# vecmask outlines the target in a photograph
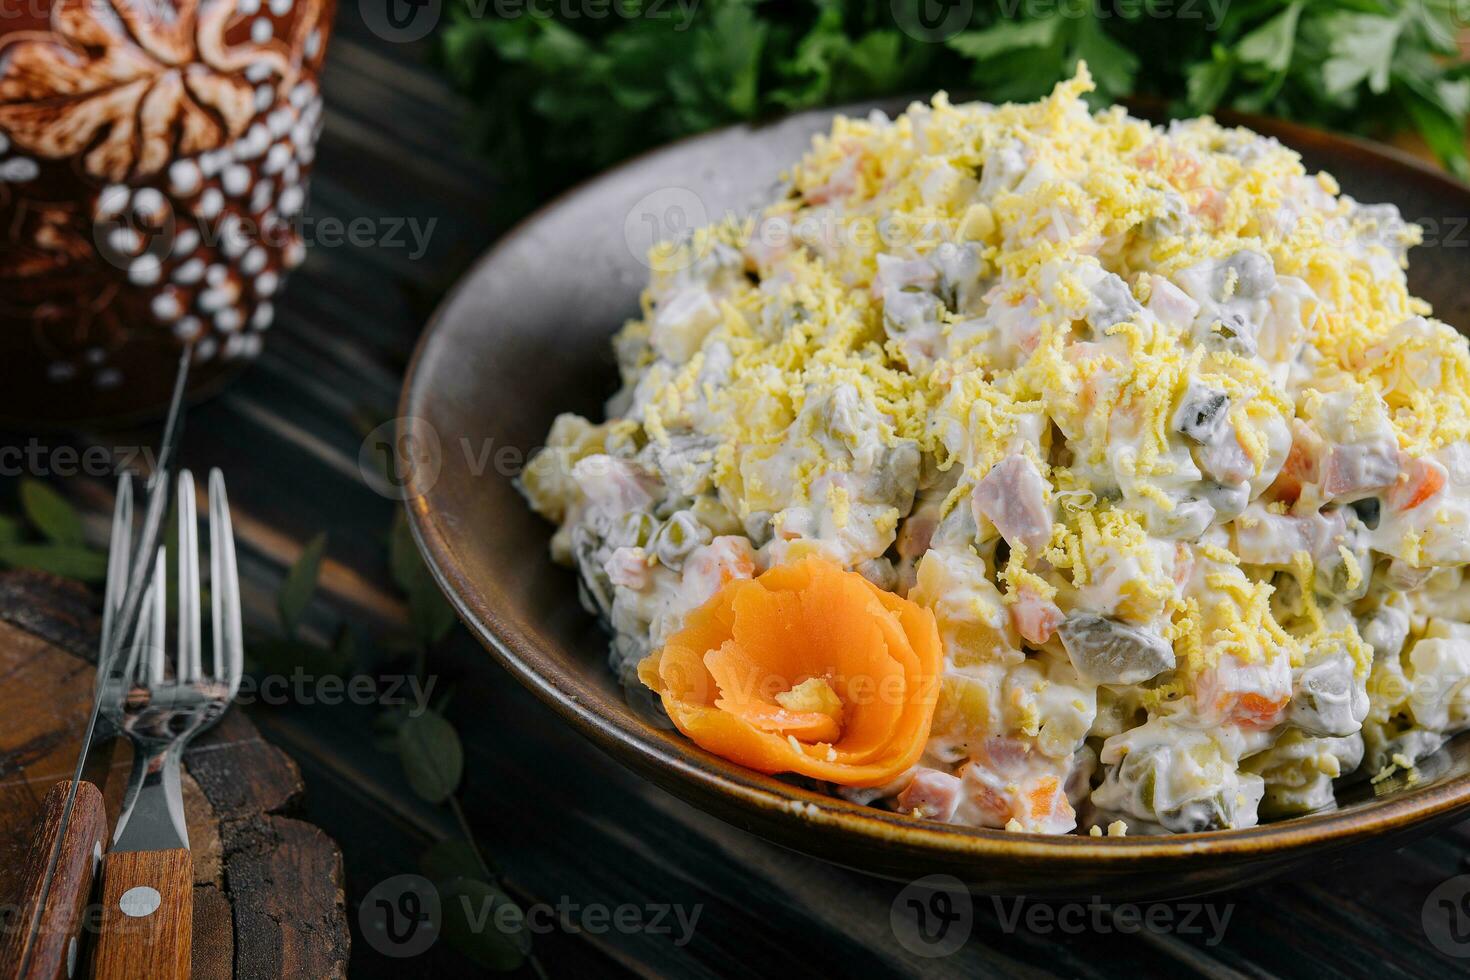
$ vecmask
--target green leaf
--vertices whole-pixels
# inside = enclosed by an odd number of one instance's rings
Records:
[[[1432,101],[1411,91],[1404,94],[1403,103],[1417,130],[1435,154],[1448,169],[1462,180],[1470,181],[1470,163],[1467,159],[1465,145],[1466,135],[1464,119],[1454,117]]]
[[[1061,16],[1051,16],[1044,19],[1029,21],[1001,21],[983,30],[959,33],[948,40],[947,46],[967,58],[983,61],[1023,49],[1044,48],[1050,46],[1056,39],[1063,20]]]
[[[1463,79],[1453,80],[1438,80],[1433,87],[1439,104],[1454,118],[1463,120],[1470,112],[1470,79]]]
[[[422,646],[429,647],[439,642],[451,631],[456,621],[453,609],[434,580],[416,547],[404,512],[400,510],[395,515],[389,538],[389,554],[390,570],[395,582],[408,598],[411,625],[415,636]]]
[[[1214,110],[1226,93],[1233,77],[1233,64],[1224,48],[1216,44],[1211,61],[1197,62],[1188,69],[1186,89],[1188,109],[1195,113],[1207,113]]]
[[[531,935],[525,924],[523,912],[511,897],[494,885],[468,877],[459,877],[440,887],[443,921],[443,935],[452,946],[482,967],[497,972],[507,972],[520,968],[531,950]]]
[[[1404,25],[1403,17],[1391,18],[1369,14],[1343,13],[1325,19],[1331,38],[1330,46],[1331,56],[1323,65],[1322,76],[1328,94],[1339,94],[1356,87],[1366,79],[1371,92],[1379,95],[1387,90],[1395,47]]]
[[[309,605],[315,591],[326,540],[326,534],[319,534],[306,544],[297,560],[288,571],[277,596],[277,606],[283,628],[288,636],[294,636],[302,616]]]
[[[455,878],[477,873],[480,867],[480,856],[469,842],[461,837],[449,837],[435,843],[420,858],[419,867],[424,876],[437,883],[450,881]],[[491,866],[490,871],[495,872],[495,868]]]
[[[20,484],[20,498],[25,515],[32,525],[49,540],[58,544],[71,545],[81,545],[84,541],[83,523],[72,505],[47,485],[33,478],[23,478]]]
[[[83,547],[67,544],[29,544],[7,543],[0,545],[0,565],[14,569],[32,569],[91,583],[102,582],[106,577],[107,555]]]
[[[1110,37],[1097,22],[1090,20],[1079,21],[1073,53],[1077,59],[1086,62],[1102,95],[1108,99],[1129,95],[1133,92],[1135,79],[1140,63],[1138,57]]]
[[[0,514],[0,544],[10,544],[18,542],[21,537],[21,524],[15,519]]]
[[[463,752],[458,735],[447,719],[432,710],[419,715],[407,717],[399,728],[397,742],[399,756],[411,786],[419,796],[431,803],[441,803],[453,793],[462,778]]]
[[[1285,72],[1289,66],[1295,44],[1296,29],[1302,8],[1302,1],[1298,0],[1281,13],[1241,38],[1236,47],[1236,54],[1241,62],[1260,65],[1274,72]]]

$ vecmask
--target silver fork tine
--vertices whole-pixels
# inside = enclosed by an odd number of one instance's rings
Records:
[[[232,524],[222,471],[213,468],[208,479],[209,494],[211,585],[214,647],[212,656],[215,680],[228,686],[230,699],[237,693],[243,670],[243,637],[238,573]]]
[[[148,658],[148,687],[155,689],[164,682],[164,648],[166,644],[167,547],[159,547],[157,554],[150,596],[152,604],[149,641],[146,651]]]
[[[131,475],[124,473],[119,476],[111,530],[103,614],[102,637],[102,649],[106,650],[116,615],[123,602],[126,594],[131,545],[133,513],[133,496]]]
[[[202,667],[201,638],[200,584],[197,519],[194,481],[190,470],[182,469],[177,480],[179,582],[177,599],[178,611],[178,640],[176,676],[180,682],[192,682],[199,679]]]

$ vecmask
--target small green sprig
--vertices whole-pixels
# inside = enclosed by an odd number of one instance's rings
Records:
[[[29,568],[92,584],[102,582],[106,577],[107,555],[87,545],[82,519],[72,504],[45,483],[31,477],[20,480],[19,495],[22,514],[20,518],[0,516],[0,567],[16,569]]]

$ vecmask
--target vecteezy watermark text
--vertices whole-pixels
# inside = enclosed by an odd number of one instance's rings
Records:
[[[537,902],[522,908],[495,894],[474,895],[462,892],[443,895],[433,882],[420,875],[404,874],[387,879],[370,890],[359,905],[359,925],[366,940],[378,953],[397,958],[415,957],[427,951],[441,934],[444,918],[452,915],[472,933],[497,932],[505,936],[521,932],[540,936],[558,931],[571,935],[639,934],[663,938],[676,947],[686,947],[694,937],[704,905],[660,902],[626,903],[579,902],[564,894],[553,902]]]

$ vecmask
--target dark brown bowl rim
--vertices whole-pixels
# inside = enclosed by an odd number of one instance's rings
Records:
[[[1361,811],[1331,810],[1242,829],[1183,834],[1133,836],[1045,835],[926,822],[814,792],[728,762],[679,737],[661,735],[632,720],[601,714],[574,672],[564,670],[536,646],[505,639],[495,630],[500,620],[454,557],[453,539],[422,496],[406,502],[411,533],[434,578],[468,628],[504,668],[592,742],[620,761],[670,784],[683,779],[705,795],[721,797],[761,815],[790,824],[795,833],[835,834],[857,843],[886,843],[944,858],[1007,857],[1077,867],[1186,859],[1241,859],[1302,848],[1339,847],[1402,830],[1470,808],[1470,774],[1420,789],[1406,789]],[[418,341],[408,367],[399,406],[400,419],[414,417],[416,408],[432,396],[419,372],[425,353],[458,297],[503,250],[550,213],[596,188],[605,178],[641,167],[646,157],[746,128],[754,139],[771,120],[693,135],[646,151],[564,191],[519,221],[468,269],[436,308]],[[1315,145],[1373,157],[1470,204],[1470,186],[1393,147],[1275,119],[1223,111],[1217,119],[1280,138],[1288,145]],[[872,107],[897,105],[891,98],[807,111],[799,115],[864,114]],[[1156,116],[1158,104],[1142,102],[1129,106]]]

